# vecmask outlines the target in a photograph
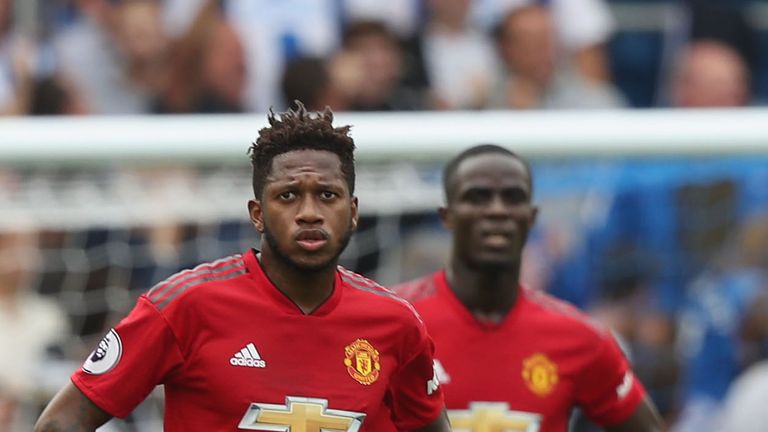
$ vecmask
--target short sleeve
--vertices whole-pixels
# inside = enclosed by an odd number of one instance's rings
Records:
[[[159,384],[163,383],[173,372],[181,366],[183,359],[176,340],[167,323],[150,301],[142,295],[131,313],[114,328],[110,330],[86,360],[82,367],[71,376],[72,381],[92,402],[111,415],[118,417],[125,417]]]
[[[393,421],[399,430],[415,430],[426,426],[436,420],[444,408],[443,395],[433,368],[434,345],[422,323],[418,320],[418,325],[414,326],[406,339],[404,348],[405,360],[392,377],[388,398],[391,403]]]
[[[631,416],[645,396],[645,390],[640,382],[634,375],[625,357],[612,336],[607,335],[599,337],[600,345],[595,351],[595,356],[578,379],[576,389],[576,396],[577,402],[589,418],[600,426],[611,426],[622,422]]]

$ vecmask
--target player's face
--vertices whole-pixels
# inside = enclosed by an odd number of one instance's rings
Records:
[[[453,232],[454,255],[472,267],[502,269],[519,265],[523,248],[537,213],[537,208],[531,204],[531,183],[528,171],[522,162],[511,156],[491,153],[474,156],[464,160],[458,167],[448,193],[450,194],[448,206],[440,210],[445,226]]]
[[[262,251],[273,255],[293,267],[303,271],[319,271],[336,265],[337,259],[347,244],[358,223],[357,198],[351,196],[343,174],[339,157],[330,151],[300,150],[277,155],[273,160],[271,173],[266,180],[261,200],[254,200],[249,203],[251,218],[258,231],[263,234]]]

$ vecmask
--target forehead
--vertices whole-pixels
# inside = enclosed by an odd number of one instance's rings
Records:
[[[291,180],[298,176],[305,175],[309,175],[318,176],[322,179],[327,181],[339,179],[343,179],[343,174],[339,157],[333,152],[322,150],[296,150],[280,154],[274,157],[269,175],[267,178],[268,182]]]
[[[462,161],[457,168],[452,183],[452,189],[457,190],[464,190],[474,187],[523,187],[528,190],[530,186],[530,176],[524,163],[515,157],[498,153],[488,153],[470,157]]]

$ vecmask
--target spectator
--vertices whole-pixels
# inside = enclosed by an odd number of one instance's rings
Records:
[[[657,270],[656,265],[649,252],[635,242],[627,239],[622,239],[610,244],[600,256],[597,281],[598,289],[597,299],[590,307],[590,314],[613,330],[624,344],[622,347],[627,355],[638,377],[645,386],[663,418],[668,419],[674,416],[678,378],[678,366],[674,348],[674,320],[662,311],[655,296],[652,284]]]
[[[14,80],[10,48],[11,0],[0,0],[0,115],[14,113],[16,110],[16,97],[14,85]]]
[[[31,100],[29,103],[29,114],[34,115],[40,115],[83,114],[87,113],[87,109],[81,97],[69,83],[59,76],[53,76],[35,80],[31,92]]]
[[[387,1],[373,0],[341,0],[343,10],[344,18],[347,22],[351,22],[365,20],[372,20],[379,21],[386,24],[388,28],[398,35],[399,38],[406,39],[412,37],[415,33],[420,23],[420,11],[421,7],[420,2],[412,0],[391,0]]]
[[[588,80],[602,82],[610,82],[610,75],[605,47],[615,27],[614,19],[605,0],[549,0],[546,4],[550,7],[558,45],[562,50],[563,59]],[[543,3],[535,0],[481,0],[473,2],[473,15],[484,27],[491,28],[499,24],[499,17],[504,17],[516,8]]]
[[[60,342],[66,333],[67,326],[63,315],[56,305],[39,297],[29,290],[34,267],[37,259],[36,236],[33,232],[24,229],[16,231],[0,231],[0,430],[9,430],[11,425],[23,424],[23,429],[27,430],[31,429],[31,423],[24,424],[24,419],[18,417],[23,413],[19,408],[25,404],[33,403],[41,391],[39,378],[47,349],[54,343]]]
[[[293,101],[298,100],[304,103],[307,108],[314,111],[321,111],[327,106],[336,111],[342,111],[348,108],[347,102],[332,79],[328,64],[323,58],[304,57],[293,61],[286,68],[284,72],[281,85],[283,98],[291,108],[295,108]]]
[[[500,55],[505,67],[505,76],[498,83],[493,95],[491,105],[497,108],[510,108],[519,109],[542,108],[552,109],[563,108],[615,108],[623,106],[624,102],[618,91],[609,84],[591,79],[574,69],[568,64],[558,64],[558,49],[551,12],[546,7],[533,5],[515,9],[503,19],[497,31],[497,40]]]
[[[37,48],[34,42],[29,36],[13,26],[12,19],[13,5],[11,0],[0,0],[0,115],[15,115],[26,114],[29,110],[30,99],[33,95],[34,77],[34,58],[37,54]]]
[[[765,273],[766,255],[768,224],[764,218],[758,217],[740,226],[734,238],[724,247],[714,263],[695,280],[689,289],[689,299],[682,312],[679,321],[679,336],[678,343],[683,362],[684,379],[682,412],[674,430],[679,432],[717,430],[712,428],[733,379],[755,360],[755,344],[760,344],[768,333],[763,310],[754,306],[765,302],[767,280]]]
[[[751,432],[763,432],[768,422],[768,412],[765,408],[766,400],[768,400],[768,360],[764,360],[752,366],[739,376],[731,387],[724,402],[724,406],[717,430],[726,431]]]
[[[674,105],[671,89],[674,85],[675,73],[680,58],[684,56],[689,47],[701,41],[713,41],[727,46],[730,51],[736,52],[747,69],[757,74],[762,69],[760,55],[760,38],[754,14],[749,6],[759,4],[746,0],[677,0],[670,2],[676,19],[666,20],[664,28],[663,49],[661,60],[661,84],[657,93],[659,105]],[[762,96],[767,88],[761,80],[754,80],[754,89]]]
[[[339,46],[339,19],[338,0],[227,0],[223,2],[225,15],[241,36],[247,64],[245,99],[246,110],[264,112],[271,107],[285,105],[280,99],[280,83],[284,68],[292,59],[303,56],[327,57]]]
[[[178,41],[172,51],[174,56],[167,88],[156,110],[160,112],[187,113],[191,112],[204,113],[230,113],[243,111],[246,81],[246,68],[245,55],[239,34],[220,12],[220,0],[211,0],[204,5],[190,29],[184,37]]]
[[[212,34],[205,48],[203,60],[203,84],[201,100],[197,112],[243,112],[243,100],[245,88],[246,66],[243,48],[239,35],[229,23],[222,19],[215,23]]]
[[[152,96],[156,95],[165,84],[169,43],[162,21],[162,10],[157,0],[123,0],[116,9],[115,27],[114,34],[116,46],[125,58],[125,73],[128,81],[140,92],[146,93]]]
[[[373,21],[361,21],[350,24],[344,31],[342,49],[334,61],[333,73],[342,75],[336,76],[334,81],[340,84],[350,101],[350,109],[358,111],[377,111],[406,110],[424,108],[425,89],[409,82],[404,75],[404,56],[398,41],[383,23]],[[341,71],[345,68],[357,68],[357,71]],[[350,86],[349,81],[355,83]]]
[[[714,40],[701,40],[692,43],[684,49],[675,70],[671,94],[673,106],[687,108],[722,107],[735,107],[748,105],[749,99],[749,70],[737,51],[725,44]]]
[[[116,3],[99,0],[78,0],[77,4],[82,15],[77,22],[57,36],[54,42],[58,55],[61,70],[66,78],[72,81],[76,89],[81,92],[90,110],[95,113],[108,114],[145,113],[149,111],[152,101],[164,84],[168,41],[163,28],[161,10],[157,0],[127,0]]]
[[[31,62],[35,52],[35,47],[27,38],[16,35],[12,36],[8,35],[8,41],[3,42],[0,34],[0,115],[20,115],[29,113],[31,99],[34,95],[35,77],[34,79]]]
[[[436,108],[455,109],[482,108],[487,104],[492,84],[495,80],[495,73],[498,68],[491,41],[480,31],[470,26],[469,13],[470,2],[466,0],[429,0],[427,4],[428,8],[428,20],[419,39],[411,45],[415,56],[421,60],[429,82],[434,92],[434,104]]]

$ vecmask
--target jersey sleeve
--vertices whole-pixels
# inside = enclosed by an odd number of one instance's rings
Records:
[[[388,396],[391,406],[393,421],[399,430],[414,430],[427,426],[437,419],[444,407],[443,395],[433,367],[434,345],[423,324],[420,320],[414,320],[418,322],[410,331],[404,342],[404,361],[395,373],[392,378]]]
[[[181,366],[183,358],[176,339],[166,321],[150,301],[142,295],[130,314],[126,317],[102,339],[98,346],[89,356],[81,368],[70,377],[74,385],[97,406],[113,416],[124,418],[159,384],[164,382],[173,372]]]
[[[591,420],[603,427],[612,426],[626,420],[635,411],[645,395],[645,390],[640,382],[634,375],[623,353],[612,336],[607,335],[599,337],[600,345],[595,351],[595,356],[589,363],[577,382],[576,391],[577,402]]]

